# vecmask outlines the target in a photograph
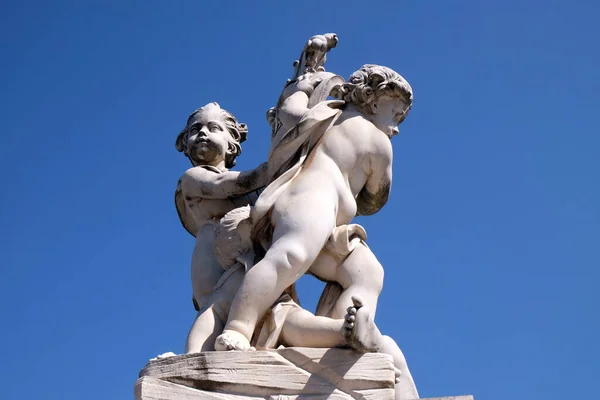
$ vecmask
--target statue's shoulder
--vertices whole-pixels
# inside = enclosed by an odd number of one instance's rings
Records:
[[[182,183],[186,176],[191,176],[195,178],[194,181],[201,183],[204,180],[209,181],[216,175],[223,173],[224,171],[212,166],[208,165],[197,165],[199,166],[194,166],[185,171],[185,173],[179,178],[177,186],[178,191],[182,190]]]
[[[199,229],[198,223],[187,207],[190,200],[197,204],[202,199],[196,198],[192,199],[186,198],[182,188],[182,182],[183,176],[179,178],[174,195],[176,209],[181,223],[186,230],[193,236],[195,236]],[[186,171],[187,172],[192,170],[200,172],[206,171],[207,175],[210,173],[219,174],[223,172],[217,168],[209,165],[199,165],[191,168]]]

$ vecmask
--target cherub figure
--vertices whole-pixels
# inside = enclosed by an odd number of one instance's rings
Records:
[[[333,92],[339,92],[339,88],[346,83],[344,79],[330,72],[325,72],[324,65],[327,53],[338,44],[338,39],[335,34],[330,33],[322,35],[315,35],[306,43],[299,58],[294,64],[295,72],[292,78],[286,84],[276,106],[267,113],[267,118],[273,129],[271,151],[269,157],[269,182],[278,179],[265,193],[262,209],[271,202],[270,198],[277,192],[286,178],[278,178],[285,174],[289,177],[297,172],[303,160],[314,147],[326,129],[339,115],[338,109],[345,103],[338,101],[326,101]],[[383,283],[383,268],[365,243],[366,233],[361,226],[353,224],[336,226],[327,243],[309,270],[309,273],[328,283],[319,303],[318,315],[339,319],[344,317],[345,311],[353,296],[361,297],[374,312]],[[255,226],[255,236],[265,249],[271,245],[270,222],[256,218],[258,222]],[[254,212],[255,217],[262,213]]]
[[[223,216],[234,209],[252,204],[258,195],[255,191],[266,185],[266,164],[262,164],[250,171],[229,171],[235,164],[236,158],[241,152],[241,144],[247,137],[247,126],[238,122],[232,114],[223,109],[216,103],[210,103],[196,110],[190,115],[184,128],[178,136],[176,142],[176,148],[190,159],[193,167],[187,170],[179,181],[175,195],[176,206],[182,224],[196,239],[191,261],[191,275],[194,305],[202,319],[196,322],[191,329],[186,347],[186,352],[212,350],[215,337],[222,329],[227,313],[219,310],[213,292],[224,272],[213,251],[216,227]]]
[[[254,226],[253,233],[266,250],[264,256],[246,275],[234,299],[223,334],[218,337],[214,347],[218,350],[232,349],[245,350],[250,348],[250,341],[258,321],[285,290],[312,266],[337,227],[349,224],[355,215],[369,215],[378,211],[387,201],[391,185],[392,157],[391,137],[398,133],[398,126],[406,116],[412,104],[412,89],[400,75],[388,68],[375,65],[365,65],[351,76],[348,82],[339,88],[336,93],[343,101],[323,102],[309,110],[291,130],[275,132],[269,158],[268,172],[270,184],[260,196],[252,212]],[[353,326],[353,333],[361,330],[358,321]],[[375,327],[371,320],[368,331]]]

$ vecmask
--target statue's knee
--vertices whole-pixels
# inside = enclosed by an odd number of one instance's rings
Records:
[[[377,262],[375,267],[373,269],[373,274],[371,278],[372,284],[372,289],[380,294],[383,288],[384,276],[384,270],[382,265],[378,262]]]
[[[277,261],[277,272],[278,276],[296,280],[299,277],[298,274],[303,274],[310,265],[311,261],[309,253],[298,246],[295,246],[286,250],[284,254],[276,255]]]
[[[366,286],[373,292],[381,293],[383,288],[384,276],[384,268],[374,255],[369,248],[365,246],[362,246],[357,248],[358,252],[363,253],[360,257],[364,261],[360,263],[360,280],[364,286]],[[364,273],[366,269],[368,273]]]
[[[383,341],[383,345],[382,352],[383,352],[392,356],[394,364],[394,366],[404,372],[408,368],[406,360],[401,350],[395,341],[389,336],[383,335],[382,337]]]

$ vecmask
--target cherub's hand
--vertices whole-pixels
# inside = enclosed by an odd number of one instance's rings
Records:
[[[298,91],[302,91],[310,95],[314,89],[318,84],[322,82],[323,78],[316,78],[313,73],[306,73],[308,74],[301,75],[298,79],[296,83],[297,89]]]
[[[314,90],[317,85],[322,82],[322,78],[315,78],[315,74],[311,73],[305,73],[285,87],[282,93],[282,98],[288,98],[293,94],[297,92],[303,92],[310,96]]]

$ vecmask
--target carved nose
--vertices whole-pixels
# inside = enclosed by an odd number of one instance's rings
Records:
[[[199,130],[195,138],[194,139],[194,143],[197,143],[202,140],[206,138],[207,136],[206,132],[202,130]]]

